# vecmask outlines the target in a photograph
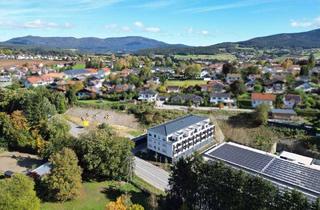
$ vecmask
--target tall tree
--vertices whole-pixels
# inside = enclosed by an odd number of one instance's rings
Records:
[[[240,95],[246,92],[246,87],[243,81],[241,80],[236,80],[238,81],[234,81],[230,86],[230,91],[236,96]]]
[[[44,180],[46,187],[47,185],[49,199],[55,199],[53,200],[63,201],[70,200],[76,198],[79,194],[82,186],[81,181],[81,169],[78,165],[78,160],[76,155],[73,150],[67,148],[63,148],[62,150],[52,155],[49,160],[52,165],[52,169],[50,174],[46,176]]]
[[[260,104],[262,105],[257,106],[255,112],[253,114],[254,119],[258,126],[259,125],[263,125],[267,124],[268,117],[268,113],[270,109],[269,105],[265,104]]]
[[[0,209],[3,210],[30,210],[40,210],[40,202],[39,197],[38,199],[34,190],[34,183],[29,177],[19,174],[15,174],[12,178],[8,179],[4,179],[0,180]]]
[[[92,131],[79,137],[75,144],[76,150],[77,155],[78,155],[81,167],[84,169],[84,177],[88,179],[95,179],[99,180],[112,179],[125,180],[130,179],[132,174],[133,158],[131,151],[133,148],[133,142],[126,138],[118,137],[114,135],[110,128],[105,128]]]
[[[195,79],[199,77],[201,72],[201,65],[199,64],[190,64],[192,65],[188,65],[184,71],[185,77],[191,79]]]

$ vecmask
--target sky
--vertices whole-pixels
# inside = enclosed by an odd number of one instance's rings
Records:
[[[300,32],[320,28],[320,0],[0,0],[0,41],[4,41],[14,37],[19,37],[29,35],[39,36],[98,37],[103,38],[129,36],[143,36],[174,44],[178,43],[195,46],[201,46],[230,41],[241,41],[256,37],[280,33],[287,33]]]

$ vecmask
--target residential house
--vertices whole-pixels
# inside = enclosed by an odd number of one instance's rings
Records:
[[[148,90],[144,90],[139,92],[139,95],[138,100],[143,101],[151,102],[155,102],[157,99],[158,93],[156,91],[149,89]]]
[[[294,76],[296,76],[300,74],[301,69],[300,65],[294,65],[290,66],[287,70],[288,72]]]
[[[132,70],[130,69],[123,69],[122,71],[118,72],[118,76],[124,78],[128,77],[132,72]]]
[[[0,78],[0,87],[4,87],[9,86],[12,84],[12,78],[8,75],[1,75]]]
[[[286,84],[284,80],[273,78],[275,79],[265,81],[264,84],[264,89],[266,93],[274,93],[279,94],[283,93],[286,89]]]
[[[301,103],[301,97],[299,95],[291,94],[287,94],[284,98],[283,100],[285,108],[291,109],[293,108],[300,103]]]
[[[216,105],[218,104],[222,104],[226,106],[235,106],[235,100],[233,99],[232,98],[230,93],[212,93],[210,96],[210,103],[212,103]]]
[[[209,81],[208,83],[204,85],[200,85],[202,93],[203,92],[222,92],[226,91],[223,89],[227,86],[220,80],[211,80],[213,81]]]
[[[173,96],[170,99],[170,103],[174,104],[183,105],[187,104],[188,103],[192,103],[190,104],[198,106],[201,105],[204,101],[204,99],[200,96],[193,94],[181,94]]]
[[[273,107],[273,103],[275,102],[276,98],[276,96],[272,94],[266,93],[252,93],[251,96],[251,103],[253,108],[254,108],[262,104],[266,104],[270,106],[271,107]]]
[[[285,120],[293,120],[297,115],[297,113],[292,109],[272,109],[270,112],[270,116],[272,119]]]
[[[134,85],[128,84],[118,84],[112,87],[114,88],[111,91],[111,92],[120,93],[131,91],[135,90],[136,87]]]
[[[151,151],[164,156],[168,158],[174,162],[180,158],[189,156],[193,154],[193,152],[209,144],[213,139],[215,132],[215,126],[211,123],[210,119],[206,117],[202,117],[194,115],[188,115],[176,119],[148,129],[147,134],[147,148]]]
[[[180,91],[180,87],[178,86],[167,86],[167,88],[166,88],[168,93],[179,93]]]
[[[226,78],[226,82],[229,84],[231,84],[236,81],[241,80],[241,74],[234,74],[231,73],[227,74]]]
[[[160,84],[161,82],[160,83],[160,78],[158,77],[152,77],[151,79],[146,82],[149,84]]]
[[[93,87],[87,87],[83,89],[78,92],[77,92],[76,96],[77,94],[78,99],[95,99],[97,95],[101,95],[103,93],[100,90]]]
[[[309,82],[298,82],[296,85],[295,90],[302,90],[304,92],[309,93],[313,91],[314,89],[315,91],[315,89],[311,83]]]
[[[71,78],[69,79],[74,78],[83,77],[87,77],[92,75],[92,73],[86,69],[71,69],[73,70],[68,70],[64,71],[64,73],[66,76],[66,78]]]
[[[27,77],[25,81],[24,82],[24,86],[27,88],[32,87],[45,86],[53,83],[54,82],[54,78],[46,76],[47,75],[44,75],[40,76],[35,76]]]

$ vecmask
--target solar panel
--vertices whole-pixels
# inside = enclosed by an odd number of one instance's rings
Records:
[[[215,160],[220,160],[225,162],[230,165],[245,170],[243,171],[251,172],[255,171],[255,173],[273,182],[282,191],[288,189],[296,188],[305,194],[310,201],[313,201],[320,196],[320,170],[315,169],[286,160],[271,155],[257,152],[248,148],[242,147],[235,144],[226,143],[213,149],[205,154],[206,156]]]
[[[308,189],[310,189],[319,193],[320,193],[320,171],[318,170],[307,167],[294,163],[284,160],[276,158],[263,172],[263,174],[269,175],[280,180],[280,181],[284,181],[289,183],[298,187],[302,187]]]
[[[246,149],[228,144],[224,144],[216,149],[209,153],[209,157],[210,156],[227,161],[230,163],[238,165],[242,167],[245,167],[258,172],[261,172],[268,164],[274,157],[263,154]]]

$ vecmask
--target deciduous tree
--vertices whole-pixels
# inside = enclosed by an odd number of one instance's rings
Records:
[[[29,177],[19,174],[15,174],[12,178],[8,179],[4,179],[0,180],[0,209],[3,210],[39,210],[40,208],[40,202],[39,197],[38,199],[34,190],[34,183]]]
[[[76,155],[73,150],[67,148],[63,148],[62,150],[52,155],[49,160],[52,164],[51,173],[45,177],[44,182],[47,187],[49,198],[54,200],[63,201],[70,200],[76,198],[79,194],[82,186],[81,181],[81,169],[78,165],[78,160]]]

